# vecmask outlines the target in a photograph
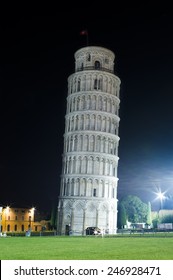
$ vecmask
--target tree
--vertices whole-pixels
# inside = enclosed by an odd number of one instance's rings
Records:
[[[127,216],[129,222],[135,223],[139,223],[144,222],[146,223],[147,219],[147,211],[148,207],[147,204],[143,203],[140,199],[139,197],[131,195],[127,195],[129,196],[124,197],[121,202],[124,205]]]
[[[55,229],[56,227],[56,220],[57,212],[56,201],[54,201],[52,202],[51,217],[50,221],[51,229]]]
[[[148,202],[147,216],[146,224],[149,225],[153,224],[152,223],[151,212],[151,204],[152,203]]]
[[[121,203],[119,203],[118,208],[118,220],[117,224],[118,228],[124,228],[125,224],[126,226],[127,221],[127,217],[125,208],[123,204]]]

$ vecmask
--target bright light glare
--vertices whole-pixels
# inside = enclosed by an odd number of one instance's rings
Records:
[[[161,200],[165,199],[165,194],[164,196],[165,192],[164,193],[160,192],[158,193],[157,194],[157,198]]]

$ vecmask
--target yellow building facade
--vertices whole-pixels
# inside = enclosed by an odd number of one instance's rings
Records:
[[[29,230],[34,231],[38,229],[36,227],[35,229],[34,220],[34,213],[35,209],[33,208],[16,208],[10,207],[6,206],[8,207],[1,207],[0,216],[1,229],[0,230],[1,233],[16,232],[25,232]]]

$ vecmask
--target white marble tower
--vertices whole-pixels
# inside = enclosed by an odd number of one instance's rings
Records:
[[[118,130],[120,118],[119,117],[119,107],[120,101],[119,97],[120,87],[120,80],[114,73],[114,62],[115,56],[113,52],[106,48],[95,46],[90,46],[79,49],[75,54],[75,72],[68,77],[68,85],[67,108],[65,120],[64,147],[62,165],[61,186],[59,198],[57,221],[57,230],[58,234],[68,234],[70,230],[72,235],[84,235],[87,227],[96,226],[112,234],[116,233],[117,227],[117,186],[118,180],[117,176],[118,160],[118,149],[119,141]]]

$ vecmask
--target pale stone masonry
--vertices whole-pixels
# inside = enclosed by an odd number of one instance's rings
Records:
[[[68,77],[68,85],[67,108],[65,119],[64,147],[62,163],[61,188],[59,198],[57,221],[57,228],[58,234],[63,234],[84,235],[87,227],[96,226],[105,231],[111,234],[116,233],[117,227],[117,186],[118,180],[117,176],[118,160],[118,149],[119,141],[118,130],[120,118],[119,117],[119,108],[120,100],[119,96],[120,88],[120,80],[114,73],[114,62],[115,56],[113,52],[103,47],[91,46],[79,49],[75,54],[75,72]]]

